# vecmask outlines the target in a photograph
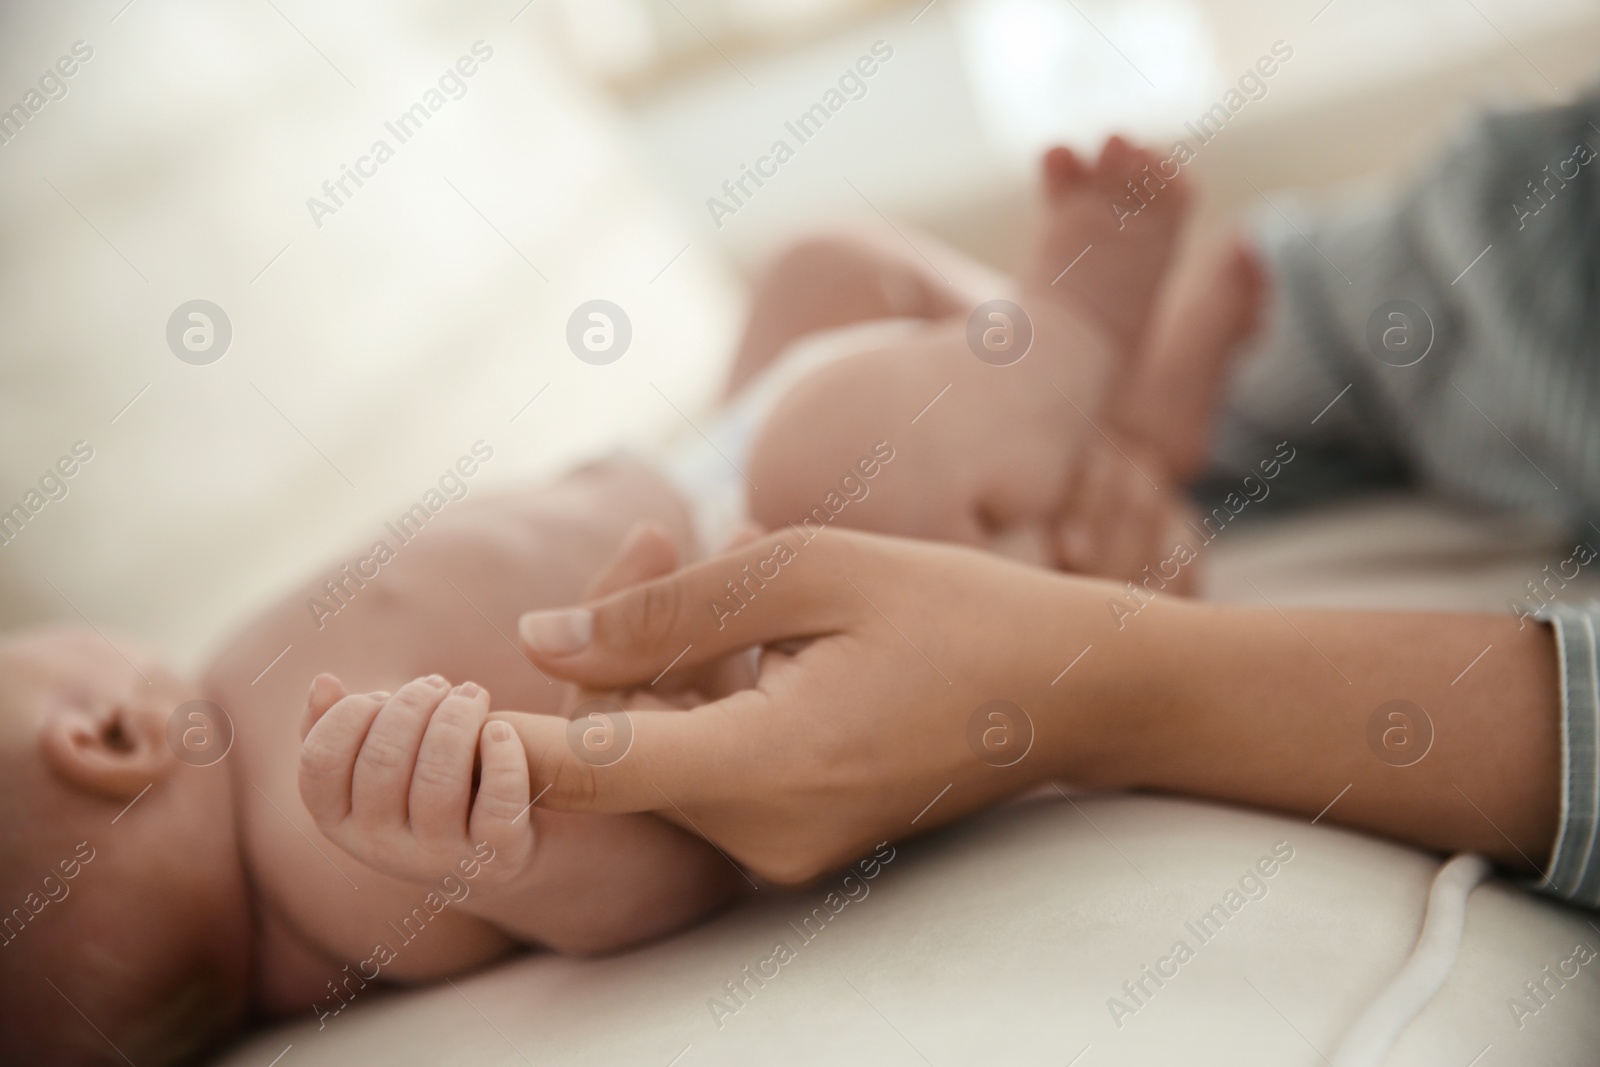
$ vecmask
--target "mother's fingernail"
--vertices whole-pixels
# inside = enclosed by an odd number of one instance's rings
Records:
[[[570,609],[555,611],[531,612],[523,615],[519,622],[519,633],[525,643],[535,652],[551,656],[569,655],[583,650],[591,641],[593,630],[593,614],[587,609]]]

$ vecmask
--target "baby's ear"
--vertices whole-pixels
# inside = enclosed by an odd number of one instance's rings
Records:
[[[302,720],[300,734],[303,741],[323,715],[348,694],[342,682],[332,674],[322,673],[314,678],[308,693],[306,708]]]
[[[166,736],[169,712],[157,707],[124,701],[102,709],[66,705],[49,713],[42,726],[40,738],[42,755],[54,774],[73,788],[112,800],[131,799],[168,775],[177,762]]]

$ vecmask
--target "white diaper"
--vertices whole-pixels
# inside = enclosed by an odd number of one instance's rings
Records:
[[[699,543],[705,552],[715,552],[731,538],[748,515],[749,458],[755,436],[776,403],[799,380],[837,359],[890,344],[926,323],[922,319],[895,318],[870,321],[806,335],[788,347],[746,387],[710,419],[683,430],[667,442],[659,454],[649,458],[681,493],[690,509]]]

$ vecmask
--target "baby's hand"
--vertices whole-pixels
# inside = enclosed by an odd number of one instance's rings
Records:
[[[529,772],[524,747],[507,724],[487,721],[490,695],[470,681],[454,688],[438,674],[410,682],[394,693],[347,694],[341,682],[329,675],[319,675],[309,695],[299,770],[300,796],[322,833],[359,861],[387,875],[427,883],[457,869],[464,859],[483,862],[482,885],[504,885],[529,868],[534,851]],[[474,796],[474,767],[481,759],[481,771]]]
[[[1189,595],[1197,590],[1197,567],[1189,565],[1198,554],[1191,548],[1198,540],[1186,526],[1195,513],[1185,496],[1174,487],[1160,453],[1124,438],[1119,444],[1105,437],[1087,439],[1076,463],[1063,506],[1053,523],[1053,565],[1067,571],[1137,583],[1152,582],[1156,588],[1178,595]]]

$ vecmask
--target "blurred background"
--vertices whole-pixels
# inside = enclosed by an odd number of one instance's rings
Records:
[[[94,457],[0,549],[0,627],[83,619],[141,637],[190,668],[256,604],[317,561],[372,539],[479,439],[495,453],[474,484],[550,475],[584,457],[659,441],[714,405],[742,313],[744,278],[785,237],[819,225],[918,227],[1009,270],[1028,233],[1033,158],[1052,141],[1088,149],[1119,129],[1169,144],[1278,41],[1294,54],[1194,162],[1204,226],[1225,226],[1278,190],[1313,198],[1402,176],[1466,112],[1484,105],[1561,100],[1589,82],[1600,52],[1600,5],[1576,0],[692,0],[500,0],[458,3],[146,0],[6,2],[0,16],[0,260],[0,510],[13,508],[81,440]],[[890,51],[865,86],[733,213],[716,217],[706,202],[760,157],[877,42]],[[634,327],[627,355],[606,367],[577,361],[563,339],[572,309],[593,298],[621,305]],[[175,308],[195,299],[219,306],[233,334],[221,358],[198,366],[175,357],[166,333]],[[404,144],[387,127],[433,91],[463,55],[476,58]],[[358,165],[372,173],[334,198],[324,188]],[[360,162],[381,138],[394,150],[381,164]]]

